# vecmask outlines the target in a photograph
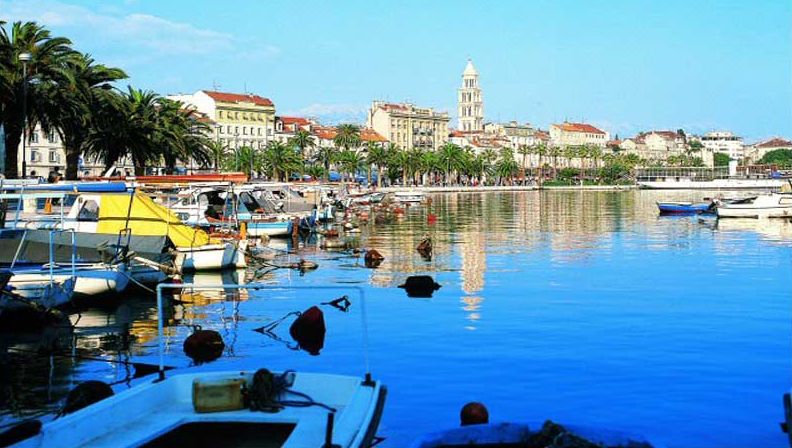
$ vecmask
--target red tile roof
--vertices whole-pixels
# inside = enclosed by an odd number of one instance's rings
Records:
[[[372,129],[368,128],[360,128],[360,135],[362,142],[386,142],[387,139]],[[318,126],[313,129],[313,134],[319,138],[319,139],[330,140],[334,139],[337,134],[337,129],[334,127],[322,126]]]
[[[574,123],[567,122],[563,123],[554,125],[566,132],[588,133],[597,134],[605,134],[605,132],[591,125],[583,123]]]
[[[385,110],[395,110],[408,111],[410,110],[410,106],[403,104],[389,103],[385,103],[378,106],[381,108]]]
[[[792,148],[792,142],[785,140],[781,138],[774,138],[754,145],[758,148]]]
[[[236,103],[245,102],[252,103],[259,106],[273,106],[273,102],[269,99],[257,95],[239,94],[204,90],[203,92],[216,101],[231,103]]]
[[[534,137],[540,140],[542,140],[549,141],[550,139],[549,133],[542,131],[538,130],[534,132]]]
[[[310,121],[308,119],[300,117],[290,117],[282,116],[277,118],[285,125],[290,125],[295,124],[299,126],[305,126],[310,124]]]

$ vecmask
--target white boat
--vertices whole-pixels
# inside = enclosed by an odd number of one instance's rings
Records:
[[[69,266],[55,266],[53,276],[55,282],[63,284],[74,275],[75,280],[73,290],[74,297],[89,297],[120,293],[124,291],[129,283],[130,277],[125,263],[112,264],[98,263],[76,263],[74,270]],[[20,282],[35,282],[43,278],[48,280],[48,265],[43,265],[40,269],[15,272],[11,282],[12,286]]]
[[[670,190],[679,189],[714,190],[778,190],[788,181],[781,179],[773,179],[769,178],[765,179],[729,178],[706,180],[697,180],[689,178],[681,177],[679,178],[667,178],[663,180],[643,181],[637,181],[638,185],[644,189]]]
[[[398,202],[405,203],[420,203],[424,201],[425,197],[424,193],[419,191],[401,191],[394,193],[394,200]]]
[[[39,434],[16,445],[20,448],[45,447],[138,447],[197,446],[268,446],[288,448],[301,448],[329,446],[348,448],[369,447],[377,429],[384,404],[385,388],[378,382],[367,384],[357,377],[297,372],[293,376],[294,383],[280,394],[280,399],[306,402],[305,394],[324,406],[286,406],[277,412],[252,411],[242,406],[242,390],[251,391],[254,372],[250,370],[172,375],[162,381],[152,381],[132,388],[44,425]],[[221,412],[205,412],[203,401],[226,401],[232,409]],[[326,445],[328,429],[332,443]],[[334,408],[337,412],[330,412],[326,407]],[[334,419],[329,423],[329,413]]]
[[[241,240],[235,243],[228,242],[216,244],[210,244],[193,247],[179,247],[175,248],[174,265],[178,271],[182,272],[203,271],[218,270],[228,268],[246,268],[245,253],[247,246],[247,240]]]
[[[50,309],[62,306],[72,301],[75,284],[75,277],[69,277],[61,280],[57,280],[47,274],[37,273],[26,273],[14,274],[8,284],[9,293],[0,294],[0,310],[14,310],[36,306],[46,309]]]
[[[726,203],[717,203],[717,216],[720,218],[777,218],[792,217],[792,193],[769,193]]]

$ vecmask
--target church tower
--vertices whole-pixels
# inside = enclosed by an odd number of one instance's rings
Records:
[[[479,75],[471,60],[469,58],[462,75],[462,86],[458,91],[458,105],[459,131],[483,131],[483,117],[484,119],[482,94],[479,85]]]

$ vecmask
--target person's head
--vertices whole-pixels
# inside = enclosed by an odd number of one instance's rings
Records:
[[[461,426],[464,426],[480,424],[487,424],[489,419],[487,408],[481,402],[470,402],[464,405],[460,413]]]

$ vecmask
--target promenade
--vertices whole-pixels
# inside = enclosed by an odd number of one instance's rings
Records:
[[[531,191],[536,190],[580,191],[622,191],[638,189],[638,185],[597,185],[575,186],[546,186],[540,187],[536,185],[522,186],[523,185],[505,186],[463,186],[395,186],[378,188],[378,191],[387,192],[418,191],[428,193],[485,192]]]

